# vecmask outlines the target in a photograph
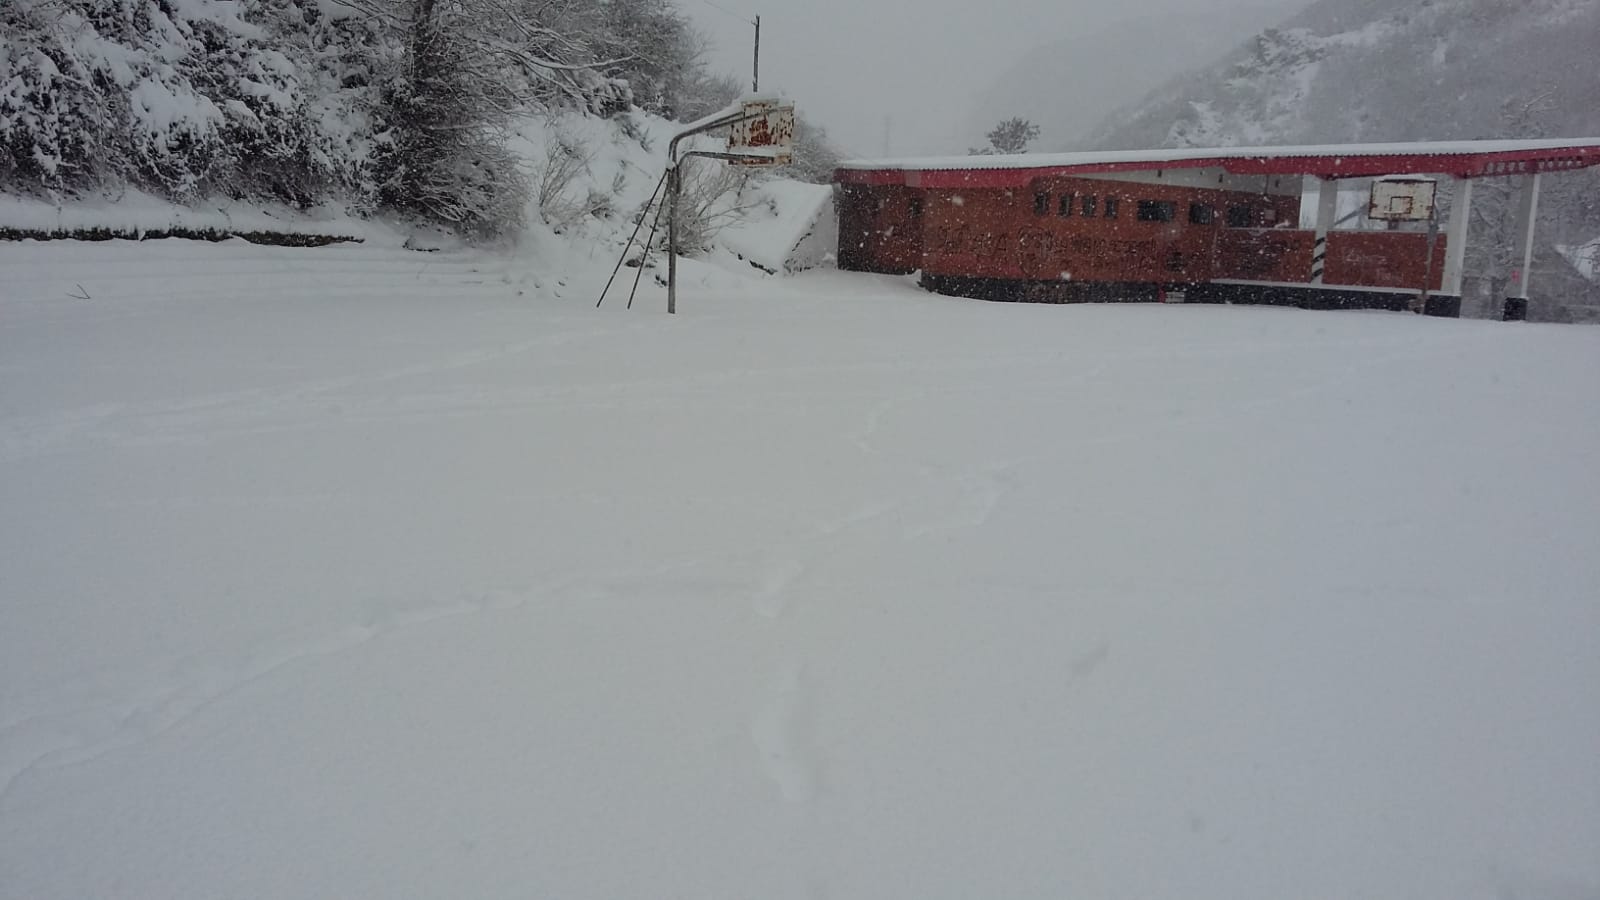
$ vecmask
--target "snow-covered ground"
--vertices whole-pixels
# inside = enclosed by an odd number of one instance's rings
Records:
[[[903,281],[820,271],[783,280],[690,262],[678,318],[667,318],[653,283],[633,310],[591,307],[615,251],[604,246],[557,278],[547,260],[353,246],[301,250],[172,242],[0,245],[0,896],[7,898],[1060,898],[1595,898],[1600,882],[1600,330],[1258,308],[994,305],[929,296]]]

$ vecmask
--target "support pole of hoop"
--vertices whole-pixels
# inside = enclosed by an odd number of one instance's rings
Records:
[[[769,115],[770,109],[749,110],[745,107],[736,110],[674,136],[669,144],[668,170],[666,174],[668,237],[668,296],[667,313],[676,314],[676,296],[678,244],[678,208],[682,185],[681,163],[692,157],[709,158],[748,163],[754,160],[771,159],[757,154],[741,154],[707,151],[689,151],[679,158],[678,147],[681,141],[693,136],[763,118]]]

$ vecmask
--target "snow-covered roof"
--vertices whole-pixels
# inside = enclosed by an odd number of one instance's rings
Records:
[[[881,183],[902,183],[895,177],[869,179],[853,173],[1025,173],[1029,176],[1181,168],[1219,168],[1235,174],[1297,174],[1343,177],[1402,174],[1445,173],[1471,177],[1565,170],[1600,165],[1600,138],[1391,143],[1102,151],[1041,154],[847,160],[838,166],[841,181],[875,180]],[[970,175],[954,179],[966,183],[995,180]]]

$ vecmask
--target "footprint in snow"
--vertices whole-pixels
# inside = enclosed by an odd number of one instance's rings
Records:
[[[752,738],[764,771],[777,787],[782,798],[789,803],[803,803],[812,800],[817,790],[817,774],[815,760],[808,751],[806,745],[807,694],[801,667],[792,663],[781,671],[771,692],[771,699],[756,715],[752,723]]]
[[[752,603],[757,612],[768,618],[777,618],[782,615],[786,608],[796,582],[805,571],[804,565],[797,560],[788,560],[771,567],[752,599]]]

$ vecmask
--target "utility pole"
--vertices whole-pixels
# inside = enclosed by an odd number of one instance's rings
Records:
[[[760,62],[761,18],[758,14],[751,20],[743,19],[743,15],[735,12],[722,5],[714,0],[700,0],[704,4],[725,14],[743,21],[754,26],[755,31],[754,58],[752,84],[752,93],[759,93],[760,74],[759,76]]]

